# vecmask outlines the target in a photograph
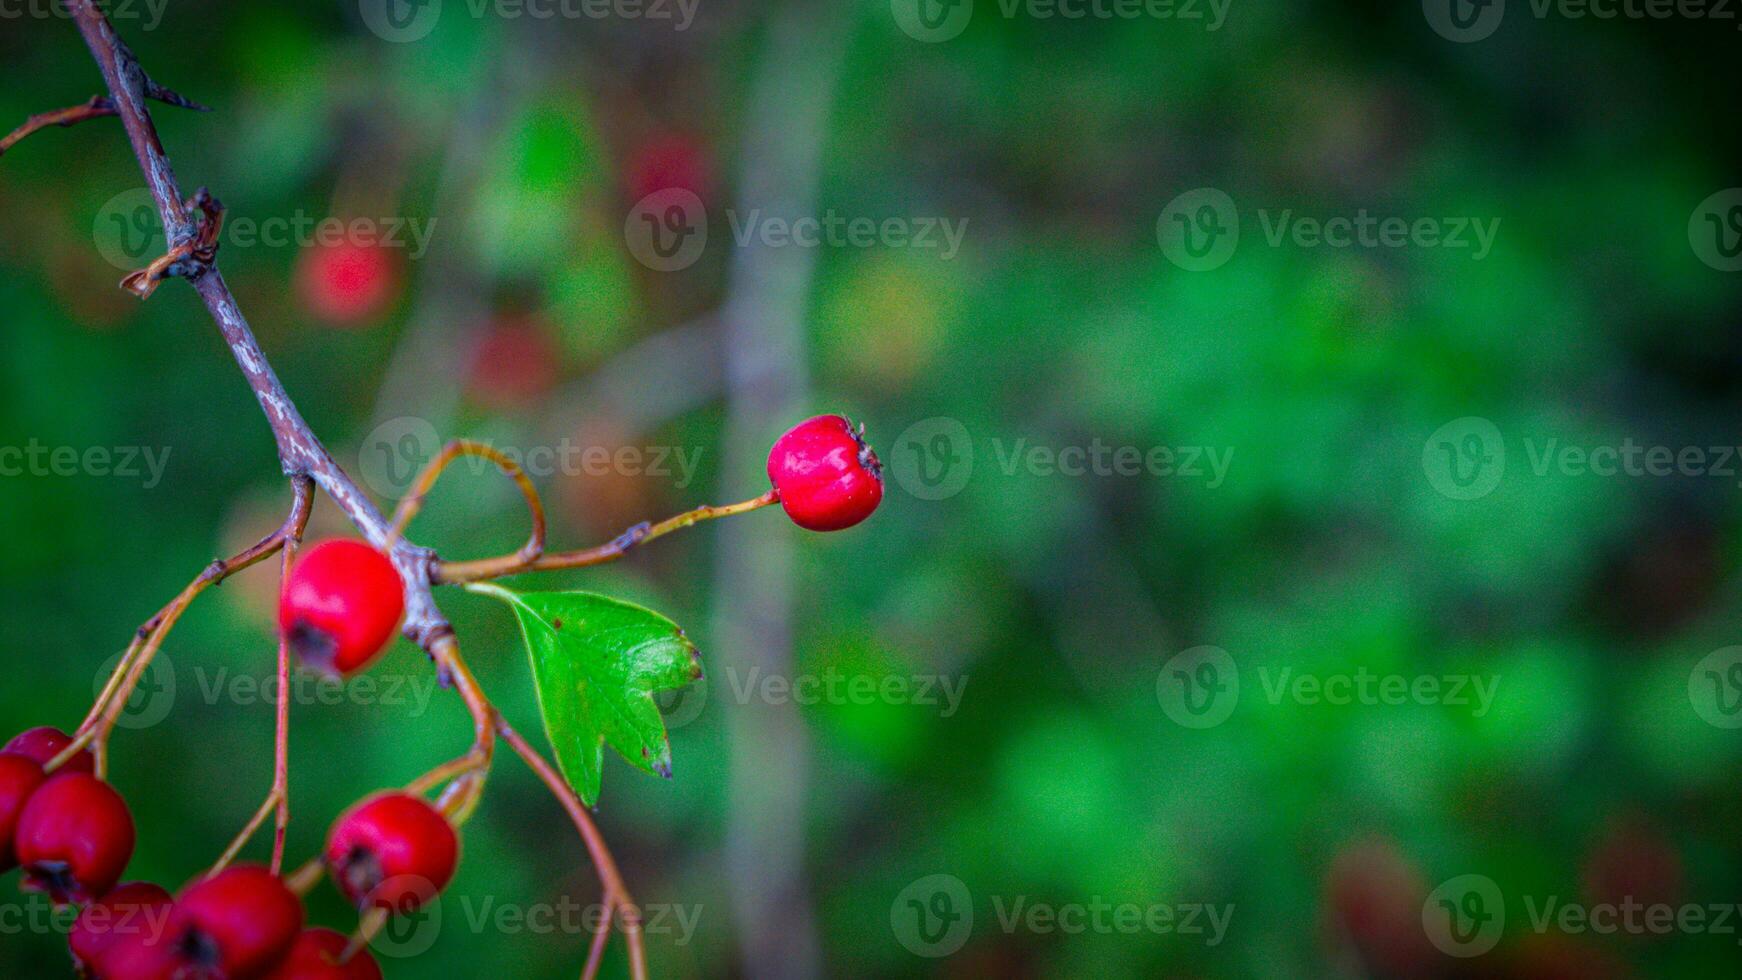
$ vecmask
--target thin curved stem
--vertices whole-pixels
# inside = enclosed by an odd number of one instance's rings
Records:
[[[229,865],[264,824],[269,815],[275,815],[275,831],[269,868],[275,874],[281,872],[289,817],[288,758],[290,692],[290,653],[288,644],[281,639],[277,646],[278,698],[275,709],[274,772],[271,787],[260,806],[209,871],[207,877],[215,876]],[[287,578],[312,510],[313,482],[304,476],[292,480],[295,497],[291,514],[282,528],[285,538],[281,554],[281,582]]]
[[[448,442],[438,455],[427,464],[415,480],[410,492],[400,503],[394,514],[389,534],[389,541],[397,540],[421,510],[428,494],[447,467],[463,456],[476,456],[490,461],[513,480],[525,499],[531,515],[532,529],[527,543],[516,552],[499,560],[533,561],[543,554],[547,533],[547,521],[544,507],[539,494],[522,467],[504,453],[487,444],[467,439],[459,439]]]
[[[438,584],[465,584],[532,572],[570,569],[600,565],[617,560],[638,546],[694,524],[747,513],[779,502],[778,491],[771,490],[761,496],[730,505],[704,506],[679,514],[655,524],[641,523],[629,529],[607,544],[580,550],[542,555],[530,560],[516,560],[516,556],[463,562],[438,562],[432,570],[432,581]]]
[[[609,942],[615,910],[614,903],[605,902],[603,915],[591,943],[588,956],[582,972],[582,980],[594,980],[601,965],[604,951]]]
[[[626,887],[611,852],[584,805],[557,770],[504,719],[498,717],[497,728],[502,738],[545,784],[568,813],[588,850],[603,885],[606,903],[616,906],[629,950],[630,969],[633,980],[646,980],[647,972],[640,911]]]
[[[306,525],[312,502],[312,483],[304,477],[293,481],[294,496],[291,513],[279,528],[239,554],[212,562],[173,600],[138,629],[133,643],[124,655],[70,744],[44,767],[46,771],[54,771],[79,752],[94,743],[99,760],[106,758],[107,739],[134,690],[169,632],[193,601],[209,587],[279,552],[293,536],[299,536]]]

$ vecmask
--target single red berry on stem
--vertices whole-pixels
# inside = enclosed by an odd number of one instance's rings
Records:
[[[317,928],[303,931],[282,963],[263,980],[382,980],[383,974],[377,962],[366,949],[359,949],[348,961],[339,961],[349,943],[349,937],[329,929]]]
[[[14,850],[14,839],[20,816],[30,798],[46,779],[40,765],[31,759],[21,755],[0,754],[0,874],[10,870],[18,864]]]
[[[335,883],[353,903],[403,913],[415,909],[446,887],[456,870],[459,848],[458,838],[450,822],[426,800],[405,793],[393,792],[371,797],[341,816],[331,831],[325,853],[326,864]]]
[[[281,635],[306,664],[327,673],[347,675],[366,667],[391,641],[404,611],[403,583],[388,557],[362,541],[335,539],[312,546],[297,559],[285,583],[280,603],[279,615]]]
[[[849,420],[839,415],[822,415],[801,423],[776,440],[768,458],[767,473],[789,517],[801,527],[816,531],[835,531],[856,525],[871,515],[881,502],[884,491],[880,461],[863,438],[862,428],[856,430]]]
[[[257,977],[283,960],[303,926],[304,914],[300,899],[266,868],[253,865],[236,865],[186,888],[176,900],[169,921],[166,939],[169,949],[181,967],[181,974],[196,976]]]
[[[0,748],[0,754],[18,754],[33,759],[40,765],[45,766],[73,742],[73,737],[58,729],[46,725],[24,731]],[[94,773],[94,757],[86,748],[68,760],[57,772],[73,772]]]
[[[142,942],[159,942],[167,933],[167,921],[173,903],[170,894],[158,885],[145,882],[130,882],[119,886],[85,908],[69,932],[68,941],[75,962],[88,974],[97,970],[103,958],[110,950],[137,937]]]
[[[56,904],[86,902],[113,889],[129,862],[135,845],[135,828],[127,806],[118,792],[93,776],[82,773],[54,774],[33,793],[20,814],[14,836],[16,858],[25,870],[24,890],[47,892]]]
[[[312,244],[300,253],[295,273],[297,291],[303,304],[314,316],[332,326],[352,328],[364,326],[381,316],[396,297],[399,289],[399,266],[392,250],[378,245],[366,245],[351,241]]]

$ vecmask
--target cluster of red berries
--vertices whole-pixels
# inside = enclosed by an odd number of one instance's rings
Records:
[[[24,890],[46,893],[56,905],[85,905],[67,937],[73,960],[83,976],[97,980],[380,980],[381,970],[366,950],[348,951],[349,939],[329,929],[305,928],[302,903],[281,878],[261,866],[236,865],[189,885],[177,896],[149,882],[119,883],[134,850],[135,832],[130,812],[118,792],[95,776],[92,756],[82,751],[49,775],[42,768],[73,742],[56,728],[35,728],[16,737],[0,751],[0,872],[22,867]],[[402,792],[373,795],[342,816],[332,828],[323,858],[337,888],[362,911],[410,912],[433,898],[451,881],[459,858],[459,839],[451,823],[426,800]]]
[[[95,774],[95,759],[81,750],[49,774],[44,767],[73,745],[71,736],[46,726],[23,732],[0,749],[0,873],[20,866],[25,890],[46,893],[56,905],[85,905],[68,938],[75,962],[84,975],[99,980],[250,980],[362,980],[382,975],[367,951],[349,949],[347,938],[331,930],[305,929],[302,903],[281,878],[262,866],[236,865],[194,883],[175,896],[151,882],[120,883],[135,848],[135,825],[122,795]],[[361,541],[330,540],[311,547],[298,558],[285,582],[280,607],[280,633],[306,664],[333,674],[345,676],[366,668],[390,641],[404,613],[403,582],[388,556]],[[450,820],[420,797],[392,791],[369,798],[341,817],[332,830],[323,858],[334,883],[359,909],[406,913],[429,901],[449,883],[457,865],[460,843]],[[871,515],[883,497],[881,467],[860,431],[842,416],[828,415],[804,421],[774,443],[767,470],[776,495],[795,524],[820,532],[851,527]]]

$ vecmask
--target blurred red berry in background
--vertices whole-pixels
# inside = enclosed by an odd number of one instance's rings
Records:
[[[467,378],[467,394],[479,406],[496,411],[506,411],[534,404],[556,384],[560,376],[561,353],[542,324],[534,318],[525,316],[503,316],[493,320],[482,329],[472,353]]]
[[[666,133],[654,137],[640,145],[630,156],[626,169],[626,182],[632,200],[639,200],[653,193],[670,189],[687,190],[706,200],[710,178],[710,167],[707,154],[701,142],[684,133]]]
[[[399,294],[401,273],[399,260],[395,250],[381,246],[342,241],[334,244],[318,243],[304,248],[298,259],[295,274],[297,295],[305,309],[319,320],[336,327],[360,327],[369,325],[381,317]]]

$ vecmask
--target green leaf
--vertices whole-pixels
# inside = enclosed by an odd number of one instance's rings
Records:
[[[658,691],[680,688],[703,677],[699,651],[674,622],[645,608],[602,595],[582,592],[518,593],[492,584],[477,584],[470,589],[508,601],[519,619],[528,647],[545,728],[564,776],[588,806],[595,804],[600,793],[603,747],[607,744],[638,768],[671,778],[670,742],[653,695]]]

